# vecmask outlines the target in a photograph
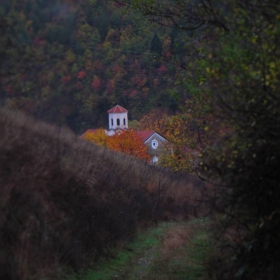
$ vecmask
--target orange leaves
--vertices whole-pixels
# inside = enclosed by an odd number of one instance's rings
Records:
[[[134,130],[124,130],[118,131],[112,136],[107,135],[104,129],[99,129],[92,132],[87,133],[85,139],[93,142],[101,146],[107,147],[111,149],[131,155],[132,155],[138,158],[144,159],[150,161],[152,157],[148,153],[147,147],[146,146],[141,139]]]
[[[167,113],[167,110],[159,108],[155,108],[157,109],[152,109],[149,114],[144,115],[142,119],[140,121],[141,127],[146,130],[156,130],[157,132],[165,135],[165,130],[167,122],[169,117]]]
[[[113,136],[108,138],[108,147],[114,150],[126,153],[134,156],[138,158],[149,160],[151,159],[151,156],[148,154],[146,145],[143,142],[141,138],[137,135],[136,131],[132,130],[123,130],[119,132],[118,132]]]
[[[173,116],[168,115],[167,112],[161,109],[154,109],[140,120],[140,123],[143,128],[147,130],[155,130],[165,136],[172,145],[173,154],[170,154],[170,148],[166,148],[166,154],[161,159],[161,164],[167,167],[169,167],[176,171],[184,170],[189,172],[193,172],[193,166],[196,159],[198,158],[199,154],[206,144],[205,126],[209,117],[205,111],[205,105],[206,101],[197,97],[193,97],[185,102],[185,106],[181,108],[182,111]]]

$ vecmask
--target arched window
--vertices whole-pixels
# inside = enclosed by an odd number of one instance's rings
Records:
[[[117,118],[117,126],[120,126],[120,120],[121,119]]]
[[[124,117],[123,122],[124,127],[126,124],[126,119]]]
[[[113,126],[113,118],[111,118],[111,126]]]

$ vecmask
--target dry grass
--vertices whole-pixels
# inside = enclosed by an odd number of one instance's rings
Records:
[[[145,279],[151,279],[155,280],[162,279],[171,280],[188,279],[190,280],[207,279],[207,265],[210,249],[210,240],[207,234],[208,222],[201,220],[192,220],[196,223],[191,222],[187,223],[174,224],[167,232],[161,245],[160,250],[155,259],[150,272]]]
[[[130,156],[102,148],[78,138],[70,132],[31,119],[23,115],[4,110],[0,110],[0,224],[1,232],[0,279],[36,279],[44,277],[62,265],[77,269],[90,264],[102,255],[110,255],[110,248],[120,241],[132,238],[136,234],[138,224],[147,226],[152,225],[158,220],[170,217],[181,218],[202,212],[196,200],[206,188],[198,179],[190,175],[178,177],[169,171],[149,165]]]
[[[185,229],[179,228],[174,228],[167,234],[166,238],[163,243],[161,250],[161,253],[165,261],[168,261],[174,258],[174,253],[177,253],[178,250],[183,248],[187,246],[188,241],[192,238],[194,233],[191,229],[191,231],[186,231]]]

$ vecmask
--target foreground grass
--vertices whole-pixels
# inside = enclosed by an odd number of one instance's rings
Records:
[[[117,279],[134,280],[138,279],[169,280],[197,280],[206,278],[206,263],[210,247],[210,240],[207,231],[207,222],[204,220],[194,220],[187,223],[162,223],[157,227],[144,232],[139,233],[135,241],[131,243],[118,252],[114,258],[108,261],[104,260],[96,264],[94,268],[76,276],[71,279],[94,280],[106,280]]]
[[[207,262],[211,246],[209,231],[207,230],[208,222],[202,219],[203,220],[194,220],[188,223],[175,225],[167,231],[165,238],[155,258],[151,268],[145,279],[162,280],[199,280],[207,278]]]
[[[168,223],[161,223],[158,227],[152,228],[146,231],[139,232],[135,241],[130,243],[118,252],[115,252],[115,257],[110,260],[100,260],[94,267],[94,269],[87,270],[87,271],[79,274],[71,279],[94,280],[99,280],[122,279],[130,279],[131,275],[137,273],[142,274],[149,268],[148,266],[144,267],[145,266],[139,267],[137,262],[148,252],[153,256],[155,251],[157,251],[160,244],[163,238],[166,228],[171,225]]]

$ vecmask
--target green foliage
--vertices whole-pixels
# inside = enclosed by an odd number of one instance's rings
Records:
[[[213,243],[209,234],[209,225],[204,219],[198,220],[194,219],[188,223],[176,223],[167,228],[161,246],[156,255],[147,277],[149,279],[157,280],[162,279],[172,279],[176,280],[183,279],[192,280],[207,279],[207,261],[208,261]]]
[[[123,279],[130,279],[137,276],[141,270],[141,273],[145,273],[144,268],[139,266],[138,262],[141,258],[145,257],[147,251],[152,249],[153,253],[159,245],[166,229],[168,225],[167,223],[162,223],[155,228],[151,228],[147,230],[139,230],[136,237],[134,241],[126,244],[124,244],[124,248],[118,248],[114,253],[115,257],[109,261],[105,259],[101,259],[98,263],[94,265],[93,269],[88,270],[78,274],[77,276],[70,279],[93,280],[108,280],[112,279],[116,277]]]
[[[132,6],[141,11],[151,20],[160,24],[176,26],[186,31],[200,26],[200,33],[192,35],[185,43],[198,59],[187,62],[186,72],[180,74],[179,78],[190,94],[207,99],[206,112],[212,112],[211,123],[206,128],[209,143],[203,153],[203,161],[197,171],[200,176],[220,186],[213,208],[219,212],[220,231],[230,230],[230,234],[225,234],[221,247],[229,246],[233,250],[228,250],[226,257],[224,252],[214,262],[221,261],[221,266],[212,274],[219,279],[230,279],[234,277],[241,279],[277,279],[279,272],[279,235],[279,201],[280,197],[278,168],[279,162],[280,101],[279,88],[280,75],[279,68],[280,55],[279,46],[280,7],[278,1],[263,2],[252,0],[242,2],[233,0],[227,1],[165,1],[159,8],[156,1],[140,1],[133,1]],[[238,234],[239,238],[232,237]]]
[[[159,37],[157,33],[155,32],[150,44],[150,51],[151,53],[155,53],[159,55],[161,55],[163,49],[162,42]]]

